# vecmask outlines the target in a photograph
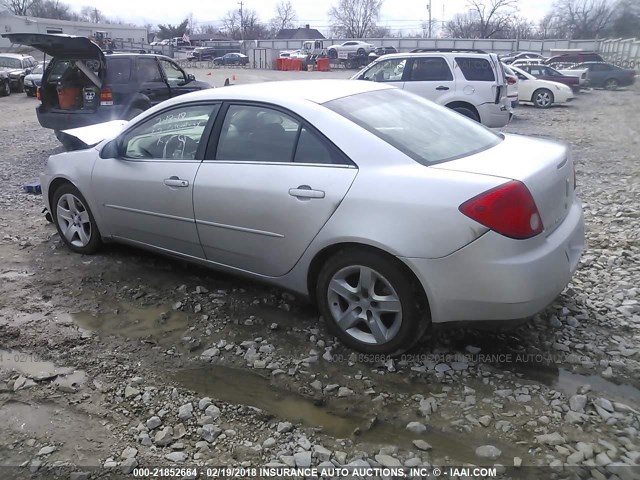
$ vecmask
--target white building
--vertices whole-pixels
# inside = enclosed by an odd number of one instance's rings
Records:
[[[145,28],[128,25],[95,23],[76,21],[71,21],[12,15],[7,11],[0,10],[0,34],[9,33],[62,33],[72,35],[88,37],[94,35],[96,31],[108,32],[110,39],[136,43],[147,43],[147,32]],[[0,49],[7,49],[11,44],[7,39],[0,37]]]

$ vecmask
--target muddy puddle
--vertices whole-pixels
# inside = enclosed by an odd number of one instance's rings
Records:
[[[71,314],[73,322],[82,329],[97,333],[101,335],[112,335],[135,339],[145,339],[153,343],[164,345],[176,343],[185,333],[189,327],[189,314],[184,312],[172,310],[170,305],[143,307],[122,306],[116,310],[98,313],[92,312],[79,312]]]
[[[42,360],[35,354],[12,351],[0,350],[0,368],[6,370],[18,372],[27,377],[37,380],[42,380],[52,378],[59,375],[68,375],[74,372],[74,368],[62,367],[57,367],[51,362]]]
[[[318,405],[312,398],[297,394],[273,385],[269,379],[249,371],[223,366],[206,366],[208,367],[181,370],[173,374],[174,380],[186,388],[228,403],[246,405],[256,407],[279,420],[300,423],[307,427],[320,429],[324,433],[336,438],[351,439],[356,443],[363,443],[382,446],[394,445],[402,448],[413,449],[412,440],[420,438],[431,444],[438,456],[448,455],[462,461],[477,462],[473,449],[483,441],[431,429],[421,435],[413,434],[405,429],[406,423],[394,422],[392,418],[386,418],[373,412],[369,401],[349,399],[333,399],[323,405]]]

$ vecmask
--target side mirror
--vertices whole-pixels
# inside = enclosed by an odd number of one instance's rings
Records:
[[[191,74],[187,74],[187,83],[193,81],[195,81],[196,80],[195,75]]]
[[[25,74],[27,75],[31,74],[32,70],[31,68],[27,68],[26,70],[25,68]]]
[[[100,158],[122,158],[122,146],[120,138],[115,138],[117,139],[112,140],[106,144],[103,148],[100,153]]]

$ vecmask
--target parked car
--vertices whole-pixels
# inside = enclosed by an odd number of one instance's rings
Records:
[[[94,254],[104,240],[123,242],[274,284],[314,298],[332,333],[350,347],[367,353],[397,354],[410,348],[426,334],[430,323],[521,319],[534,315],[551,303],[570,281],[584,246],[583,212],[575,191],[573,160],[566,145],[539,138],[497,134],[445,108],[386,84],[318,79],[311,89],[308,81],[270,82],[197,92],[159,104],[114,132],[112,124],[88,126],[75,132],[79,137],[107,137],[94,148],[51,156],[40,179],[45,203],[63,242],[75,253]]]
[[[531,59],[541,61],[547,58],[542,55],[535,52],[511,52],[510,54],[499,57],[503,63],[510,64],[516,61],[526,59]]]
[[[610,90],[614,90],[618,88],[631,85],[635,82],[636,72],[635,70],[624,69],[608,63],[602,62],[586,62],[573,66],[571,70],[588,69],[589,85],[592,87],[598,87]]]
[[[249,61],[249,57],[243,54],[239,53],[228,53],[220,57],[214,58],[213,61],[215,65],[248,65]]]
[[[30,74],[25,77],[24,82],[24,90],[27,96],[31,97],[35,97],[37,93],[37,89],[41,86],[41,82],[44,71],[49,62],[43,61],[34,67]]]
[[[0,96],[9,96],[11,93],[11,88],[9,76],[8,72],[0,70]]]
[[[580,88],[585,88],[589,86],[589,70],[585,68],[573,68],[577,64],[557,63],[549,64],[549,66],[560,73],[567,76],[576,76],[579,80],[579,84]]]
[[[373,61],[384,55],[396,53],[398,53],[396,48],[392,46],[388,46],[386,47],[376,47],[374,51],[370,53],[369,53],[368,57],[369,61]]]
[[[539,79],[523,70],[511,65],[511,69],[517,74],[519,82],[518,84],[519,102],[531,102],[536,108],[548,108],[554,104],[566,103],[571,101],[575,98],[572,89],[566,85],[560,83]]]
[[[171,59],[160,55],[148,54],[106,54],[94,43],[87,38],[57,34],[12,33],[2,35],[15,44],[29,45],[54,58],[43,74],[40,92],[41,104],[35,111],[41,126],[55,130],[58,138],[69,148],[74,147],[59,131],[116,119],[131,119],[150,107],[167,99],[193,91],[210,88],[209,84],[195,80],[193,75],[185,73],[180,66]]]
[[[518,82],[518,78],[515,72],[507,65],[503,64],[503,68],[505,72],[505,75],[507,87],[507,97],[508,103],[512,110],[517,107],[519,103]]]
[[[18,92],[24,92],[24,79],[37,64],[36,60],[32,56],[28,55],[9,53],[2,53],[0,56],[0,71],[4,71],[8,76],[11,89]]]
[[[526,65],[519,68],[539,79],[552,81],[564,84],[570,87],[574,93],[578,93],[580,90],[580,78],[577,76],[571,76],[565,75],[554,69],[541,63],[540,65]]]
[[[598,53],[585,51],[583,52],[569,52],[557,55],[551,56],[543,62],[547,64],[558,63],[574,63],[593,62],[591,61],[599,62],[603,62],[603,59]]]
[[[338,58],[340,53],[349,53],[354,52],[358,56],[365,56],[374,51],[376,47],[372,44],[367,43],[362,41],[346,41],[346,42],[339,44],[330,45],[327,49],[327,53],[329,58]]]
[[[538,59],[520,59],[512,62],[510,65],[518,67],[520,67],[528,65],[539,65],[543,63],[542,60]]]
[[[366,80],[386,83],[419,95],[452,109],[489,127],[502,127],[508,123],[510,116],[505,77],[502,67],[495,54],[459,51],[430,51],[423,52],[390,54],[380,58],[353,76],[352,80]]]

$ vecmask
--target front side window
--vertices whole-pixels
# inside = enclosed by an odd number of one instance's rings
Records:
[[[297,140],[300,123],[291,117],[279,111],[264,107],[241,105],[231,105],[228,110],[222,128],[218,144],[216,156],[216,160],[275,162],[292,162],[294,150]]]
[[[138,58],[136,67],[137,71],[138,80],[141,82],[163,82],[162,76],[160,72],[158,63],[155,58],[146,58]]]
[[[186,80],[184,73],[177,65],[172,62],[165,60],[161,60],[161,64],[169,84],[176,86],[183,84]]]
[[[217,105],[197,105],[193,106],[184,106],[172,109],[150,119],[132,129],[124,134],[121,141],[121,154],[126,158],[135,160],[146,159],[179,160],[194,160],[204,131],[211,116],[215,114],[220,106]]]
[[[450,81],[454,79],[449,66],[444,58],[435,57],[435,58],[430,57],[428,58],[414,58],[410,74],[409,81]]]
[[[389,59],[377,63],[364,73],[362,78],[365,80],[369,80],[379,82],[389,82],[400,81],[402,80],[406,63],[406,59]]]
[[[386,142],[416,161],[426,166],[474,154],[490,148],[501,142],[502,138],[477,122],[467,119],[445,107],[439,106],[421,97],[394,88],[390,88],[348,96],[330,101],[323,105],[353,122]]]
[[[490,63],[487,59],[483,58],[461,57],[456,57],[456,63],[460,68],[466,80],[473,81],[494,81],[495,79],[494,73]]]

